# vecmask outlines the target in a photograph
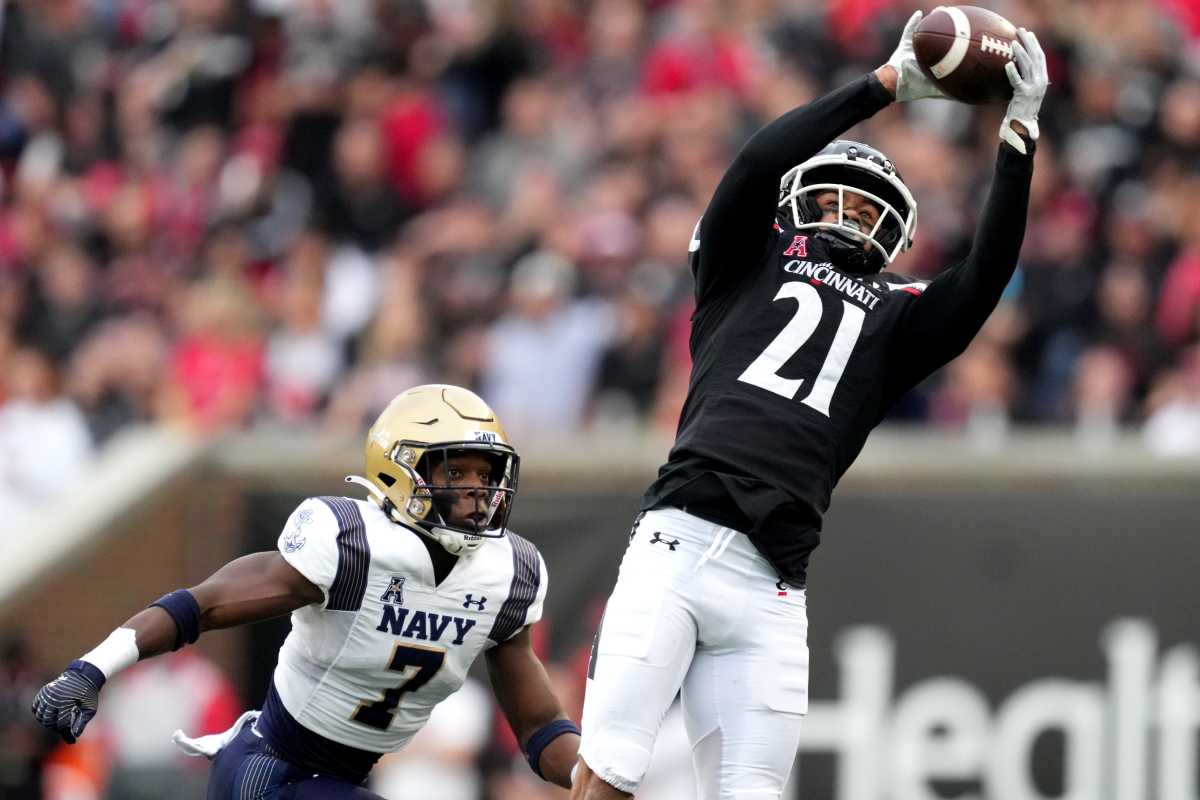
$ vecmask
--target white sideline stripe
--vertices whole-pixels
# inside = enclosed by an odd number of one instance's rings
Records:
[[[932,74],[939,79],[944,78],[955,70],[961,63],[967,52],[970,42],[970,24],[964,12],[959,8],[951,6],[941,9],[951,17],[955,28],[955,38],[950,48],[940,61],[931,68]]]
[[[198,438],[177,429],[146,426],[122,433],[99,452],[85,470],[86,476],[58,495],[39,503],[34,510],[0,521],[0,607],[39,576],[58,566],[76,561],[82,551],[96,544],[100,532],[141,503],[156,490],[193,464],[208,449]]]

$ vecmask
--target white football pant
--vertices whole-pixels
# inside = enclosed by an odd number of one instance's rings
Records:
[[[780,798],[797,751],[802,717],[807,712],[809,659],[805,592],[779,584],[778,574],[745,535],[674,509],[658,509],[641,515],[622,561],[618,579],[607,604],[589,670],[582,724],[581,757],[598,777],[622,791],[635,793],[647,769],[660,722],[680,690],[701,800],[764,800]]]

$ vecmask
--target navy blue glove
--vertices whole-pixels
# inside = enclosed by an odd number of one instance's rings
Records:
[[[105,676],[97,667],[85,661],[76,660],[56,679],[46,685],[37,693],[32,706],[32,713],[40,724],[60,734],[65,742],[73,744],[97,712],[99,692],[105,681]]]

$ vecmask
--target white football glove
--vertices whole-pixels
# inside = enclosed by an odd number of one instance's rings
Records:
[[[1005,67],[1006,74],[1013,88],[1013,94],[999,132],[999,136],[1022,154],[1027,154],[1023,139],[1010,125],[1014,120],[1024,126],[1030,139],[1035,140],[1039,137],[1038,114],[1049,83],[1045,56],[1035,35],[1022,27],[1018,31],[1018,40],[1011,43],[1015,60],[1008,62]]]
[[[916,60],[913,43],[914,34],[923,17],[923,12],[918,10],[910,18],[905,26],[899,44],[886,64],[896,69],[898,77],[896,100],[902,102],[926,98],[939,98],[948,99],[946,94],[924,74]]]

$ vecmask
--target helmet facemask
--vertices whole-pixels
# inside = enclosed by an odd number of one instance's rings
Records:
[[[426,449],[415,466],[414,493],[407,511],[426,529],[438,528],[470,536],[493,538],[502,537],[512,507],[519,468],[519,456],[507,446],[480,442],[438,443]],[[454,464],[478,455],[488,463],[487,479],[481,484],[471,478],[461,481],[452,480],[449,473]],[[464,510],[470,508],[466,519],[459,519]]]
[[[788,171],[781,180],[779,206],[788,208],[795,230],[817,230],[815,237],[829,246],[836,266],[850,272],[868,274],[887,268],[899,254],[911,246],[917,223],[917,204],[889,161],[859,153],[852,145],[848,152],[817,156]],[[845,195],[851,191],[874,204],[881,212],[869,230],[846,216]],[[825,192],[836,192],[838,204],[836,220],[822,221],[824,215],[815,198]]]

